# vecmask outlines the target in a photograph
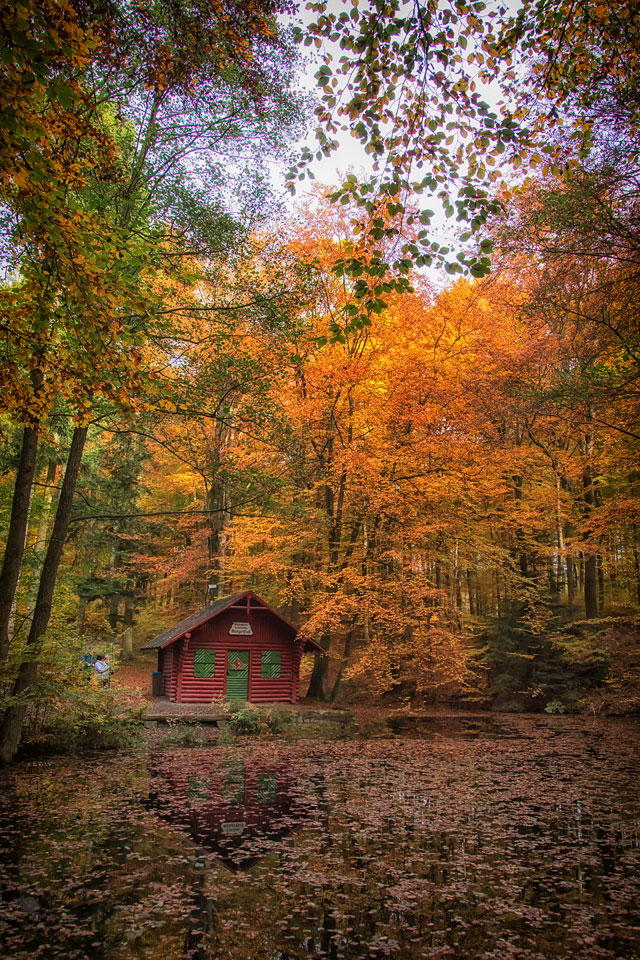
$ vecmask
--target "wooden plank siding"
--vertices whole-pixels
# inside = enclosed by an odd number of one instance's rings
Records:
[[[298,672],[303,646],[302,642],[294,643],[295,632],[267,610],[253,607],[247,615],[246,608],[226,610],[212,620],[193,629],[190,636],[177,641],[171,646],[175,649],[172,666],[176,673],[176,680],[171,686],[170,698],[182,702],[203,703],[226,698],[227,656],[229,650],[249,652],[248,701],[256,703],[287,702],[295,703],[298,696]],[[216,651],[214,677],[194,677],[195,651],[201,649],[207,649]],[[279,651],[281,660],[280,679],[261,678],[261,655],[263,650]],[[251,636],[230,635],[229,630],[233,623],[250,623],[253,632]],[[163,651],[166,659],[171,647]],[[177,680],[178,669],[181,681]]]

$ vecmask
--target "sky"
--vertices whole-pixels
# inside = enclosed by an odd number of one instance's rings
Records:
[[[371,158],[364,150],[363,145],[346,131],[340,131],[334,136],[340,143],[339,148],[328,157],[313,161],[311,167],[315,180],[298,181],[296,197],[285,199],[286,208],[292,212],[305,201],[317,183],[338,187],[348,173],[354,173],[361,179],[367,179],[371,173]],[[446,218],[438,200],[425,194],[417,204],[437,212],[432,224],[433,239],[457,250],[462,249],[457,237],[463,229],[460,224]],[[344,54],[337,45],[329,45],[318,51],[314,46],[304,48],[305,65],[300,73],[298,82],[301,90],[311,95],[317,90],[317,82],[314,75],[322,61],[322,53],[329,52],[336,58]],[[316,14],[306,9],[304,1],[290,22],[304,27],[315,20]],[[423,270],[438,287],[451,282],[451,277],[435,267]],[[351,0],[329,0],[328,7],[330,12],[338,13],[351,8]],[[482,88],[482,97],[494,106],[499,98],[499,90],[496,84],[495,89]],[[296,149],[300,151],[304,144],[315,151],[317,146],[313,130],[313,117],[309,133]],[[279,189],[284,188],[284,171],[273,172]],[[521,4],[520,0],[508,0],[507,5],[514,13]],[[360,0],[360,10],[366,6],[366,0]]]
[[[339,184],[347,173],[352,172],[366,176],[371,169],[371,159],[365,152],[362,144],[346,132],[339,132],[336,137],[340,142],[340,147],[332,155],[313,162],[312,170],[317,183],[333,186]],[[340,56],[341,52],[336,44],[318,51],[314,46],[303,48],[303,64],[298,76],[298,86],[305,94],[314,95],[317,89],[317,82],[314,75],[322,62],[322,56],[327,48],[334,56]],[[289,19],[288,23],[305,27],[314,21],[316,14],[306,9],[306,4],[303,0],[295,16]],[[300,152],[304,145],[315,150],[317,146],[314,133],[314,120],[312,116],[308,135],[300,141],[295,150]],[[339,12],[348,8],[347,3],[342,0],[329,0],[328,7],[331,12]],[[299,184],[297,197],[302,198],[309,195],[313,182],[306,180]],[[284,176],[281,182],[284,186]]]

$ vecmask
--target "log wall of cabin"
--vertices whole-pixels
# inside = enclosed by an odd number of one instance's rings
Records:
[[[164,696],[168,696],[171,700],[175,700],[175,695],[177,686],[178,660],[176,645],[174,644],[166,648],[158,650],[158,671],[162,673],[162,692]]]
[[[226,691],[227,657],[229,650],[249,651],[248,701],[256,703],[287,702],[296,703],[298,695],[298,675],[303,643],[294,643],[294,632],[265,609],[251,608],[248,616],[244,608],[226,610],[212,620],[193,630],[190,637],[177,641],[172,646],[174,650],[172,665],[179,677],[172,684],[171,699],[181,702],[210,702],[214,699],[224,700]],[[194,662],[196,649],[212,649],[216,651],[214,678],[194,677]],[[263,650],[279,651],[281,655],[280,679],[261,678],[261,654]],[[229,630],[233,623],[249,623],[253,631],[252,636],[230,635]]]

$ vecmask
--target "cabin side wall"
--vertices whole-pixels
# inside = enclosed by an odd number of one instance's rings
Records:
[[[181,702],[203,703],[225,698],[228,650],[249,651],[248,701],[256,703],[296,702],[298,693],[298,673],[303,643],[293,644],[294,632],[265,609],[252,609],[247,617],[246,610],[226,610],[213,620],[193,630],[190,637],[176,643],[182,646],[179,655],[174,654],[174,664],[180,668],[181,679],[176,684],[170,699],[177,699]],[[194,677],[195,651],[199,649],[215,650],[214,678]],[[261,678],[261,655],[263,650],[279,651],[281,656],[280,679]],[[233,623],[250,623],[253,632],[251,636],[229,635]]]
[[[175,680],[177,664],[175,662],[175,653],[176,655],[175,644],[163,649],[158,650],[158,669],[162,674],[162,692],[164,696],[169,696],[172,700],[172,692],[175,692]]]

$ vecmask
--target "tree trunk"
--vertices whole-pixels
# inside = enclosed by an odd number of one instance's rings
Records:
[[[41,574],[39,588],[30,631],[26,643],[26,658],[21,665],[12,692],[17,701],[7,709],[0,727],[0,760],[7,763],[14,758],[20,742],[27,706],[25,696],[32,687],[37,675],[38,662],[42,641],[50,620],[53,597],[61,557],[68,530],[77,480],[87,434],[87,427],[76,427],[74,432],[56,512],[55,520]]]
[[[320,640],[320,644],[325,652],[323,653],[317,652],[315,656],[315,660],[308,691],[308,697],[324,702],[328,702],[330,698],[329,683],[329,661],[330,635],[326,634]]]
[[[632,524],[633,536],[633,545],[634,565],[636,581],[636,595],[638,603],[640,604],[640,558],[638,548],[638,540],[636,523]]]
[[[363,523],[363,551],[362,572],[365,584],[364,589],[365,593],[363,615],[363,638],[365,645],[369,645],[370,637],[369,629],[370,621],[369,589],[368,578],[369,571],[368,560],[370,546],[368,525],[366,519]],[[374,529],[374,535],[377,525],[377,520]]]
[[[568,603],[570,607],[573,606],[575,597],[575,570],[572,556],[568,553],[566,556],[566,568],[567,590]]]
[[[565,562],[565,571],[567,590],[567,599],[569,607],[573,606],[575,599],[576,579],[577,581],[576,568],[573,557],[567,547],[567,542],[573,535],[573,528],[568,518],[561,526],[562,538]],[[563,491],[568,492],[573,495],[570,485],[566,478],[562,476],[561,481],[561,487]]]
[[[13,496],[9,529],[6,542],[3,564],[0,574],[0,664],[6,660],[10,643],[9,626],[21,568],[26,539],[32,488],[36,465],[38,442],[38,425],[24,428],[21,452]]]
[[[564,561],[566,552],[565,548],[564,529],[562,515],[561,492],[561,477],[556,474],[556,524],[557,546],[558,553],[555,568],[555,589],[559,595],[562,593],[566,574]]]
[[[585,611],[586,619],[595,619],[598,615],[597,592],[597,562],[596,555],[589,547],[584,556],[584,589]],[[585,522],[591,515],[594,505],[593,483],[590,468],[586,465],[583,472],[584,502],[584,508]],[[583,534],[583,540],[588,540],[588,533],[586,530]]]
[[[26,610],[29,616],[37,594],[37,588],[41,566],[39,550],[43,552],[48,539],[50,517],[53,499],[53,488],[56,482],[57,464],[52,457],[48,464],[45,482],[45,487],[36,536],[33,548],[36,558],[30,577],[27,595]]]
[[[598,590],[597,604],[598,608],[598,617],[604,617],[605,595],[605,582],[604,559],[603,553],[599,552],[596,557],[597,580]],[[602,504],[601,490],[595,482],[593,485],[594,503],[596,509],[600,508]],[[599,536],[599,546],[603,547],[603,537]]]
[[[346,635],[343,656],[339,669],[337,677],[335,681],[331,695],[331,702],[335,701],[339,695],[343,682],[344,673],[349,661],[354,632],[354,628],[350,628]]]
[[[596,560],[595,555],[590,555],[585,557],[584,568],[584,588],[585,614],[587,619],[594,619],[598,616],[597,593]]]
[[[597,572],[598,590],[598,617],[604,617],[605,595],[605,586],[604,563],[603,555],[599,553],[596,559]]]
[[[471,568],[466,568],[466,576],[468,599],[468,610],[470,615],[474,616],[476,612],[476,606],[474,599],[473,578]]]
[[[134,612],[133,601],[128,597],[125,601],[124,609],[123,624],[124,628],[121,640],[122,660],[129,661],[133,659],[133,624]]]
[[[111,592],[108,598],[108,620],[112,635],[115,637],[118,631],[120,602],[119,585],[116,587],[117,579],[117,569],[119,565],[119,554],[118,549],[121,542],[115,539],[111,546],[109,567],[110,583],[110,588]],[[114,526],[114,536],[119,532],[120,526],[117,522]]]
[[[110,628],[114,638],[118,631],[118,626],[120,619],[119,611],[120,607],[120,597],[113,593],[109,599],[108,608],[108,619]]]

